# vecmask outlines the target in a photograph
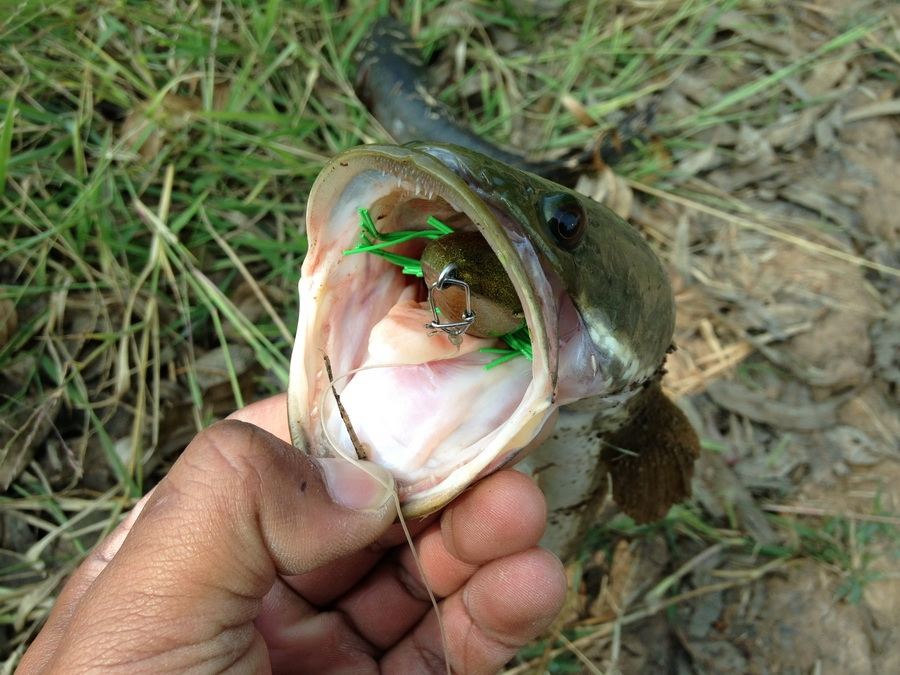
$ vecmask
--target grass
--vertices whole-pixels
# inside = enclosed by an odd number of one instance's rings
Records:
[[[352,51],[374,17],[388,11],[388,2],[313,2],[191,2],[50,3],[27,0],[11,4],[0,24],[0,300],[14,305],[16,330],[0,341],[0,469],[3,561],[0,570],[0,613],[8,672],[45,618],[61,582],[90,548],[165,471],[192,434],[245,402],[285,388],[296,307],[295,288],[306,247],[303,220],[309,186],[324,162],[345,147],[388,139],[355,98],[350,84]],[[764,218],[740,200],[692,190],[683,184],[671,156],[687,149],[705,147],[708,129],[772,119],[779,111],[807,104],[790,98],[788,84],[835,54],[876,54],[879,78],[896,78],[884,20],[829,15],[830,32],[814,51],[797,59],[781,58],[768,70],[755,45],[740,31],[719,29],[724,14],[740,9],[754,29],[780,33],[784,17],[751,0],[639,3],[617,12],[618,3],[579,0],[551,19],[529,15],[515,3],[448,3],[420,0],[404,4],[401,18],[418,27],[424,53],[437,56],[442,98],[487,137],[537,153],[556,153],[586,145],[620,113],[658,97],[685,70],[715,65],[709,78],[723,96],[689,116],[660,115],[655,128],[660,138],[619,167],[634,190],[889,275],[890,266],[810,240]],[[680,510],[659,526],[673,546],[689,540],[753,549],[744,535],[707,523],[698,511]],[[583,105],[598,127],[582,127],[562,102],[567,94]],[[779,561],[799,554],[824,559],[805,534],[806,545],[772,553]],[[224,372],[222,384],[207,387],[199,373],[201,359]],[[651,530],[613,526],[604,535],[639,539]],[[835,534],[826,548],[848,549],[848,539]],[[535,659],[559,646],[551,640],[534,648]],[[657,243],[666,257],[674,243],[664,235]],[[249,366],[240,359],[247,348],[253,356]],[[583,647],[584,634],[567,637]]]

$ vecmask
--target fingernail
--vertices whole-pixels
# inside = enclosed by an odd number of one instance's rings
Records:
[[[381,509],[393,495],[395,488],[393,476],[384,468],[368,461],[354,463],[342,458],[323,458],[318,460],[323,472],[327,489],[333,501],[349,509],[363,511],[376,511]]]

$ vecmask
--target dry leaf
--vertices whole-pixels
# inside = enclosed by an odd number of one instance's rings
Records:
[[[10,341],[17,328],[18,322],[18,317],[15,305],[12,300],[4,298],[0,298],[0,350]]]
[[[226,356],[225,348],[221,347],[208,351],[195,361],[194,370],[198,385],[204,392],[230,381],[228,359],[230,359],[236,376],[240,376],[248,370],[255,362],[254,352],[250,347],[240,344],[228,344],[226,347],[228,351]]]
[[[186,96],[170,93],[165,95],[159,104],[151,108],[151,102],[139,102],[126,117],[120,131],[120,137],[127,147],[133,149],[145,160],[151,159],[158,154],[167,133],[179,130],[191,124],[202,109],[202,99],[198,96]],[[230,86],[223,82],[214,86],[212,106],[215,111],[223,108],[230,95]]]
[[[722,160],[718,148],[714,145],[710,145],[701,150],[684,156],[679,162],[677,166],[677,171],[680,177],[690,177],[715,168],[721,164]]]
[[[589,614],[599,621],[608,621],[613,620],[621,613],[625,611],[628,599],[634,584],[635,561],[631,546],[627,540],[621,539],[616,543],[607,577],[607,583],[601,587],[601,593],[590,606]]]
[[[706,391],[716,403],[722,407],[759,422],[780,428],[802,431],[814,431],[832,426],[837,420],[837,401],[827,400],[819,403],[813,402],[801,403],[794,401],[789,404],[769,397],[765,392],[752,389],[738,382],[721,380],[711,383]]]
[[[560,99],[563,106],[576,120],[581,125],[589,128],[596,126],[597,122],[591,116],[581,102],[571,95],[566,94]]]
[[[844,61],[835,59],[830,59],[818,63],[814,66],[809,76],[804,82],[803,86],[808,95],[815,97],[821,97],[830,92],[838,86],[846,75],[848,71],[847,65]]]
[[[634,199],[632,191],[628,184],[609,167],[605,167],[602,172],[595,176],[584,174],[580,176],[576,186],[576,190],[603,204],[625,220],[630,219]]]
[[[746,165],[759,163],[770,165],[775,161],[775,155],[771,146],[762,133],[747,124],[741,124],[736,147],[736,162],[741,165]]]
[[[31,460],[36,447],[42,443],[52,427],[61,402],[61,390],[49,395],[39,395],[28,401],[23,401],[16,411],[6,416],[0,429],[0,490],[5,491]]]
[[[149,102],[139,103],[127,116],[121,128],[120,135],[124,143],[138,152],[145,161],[151,159],[159,153],[165,134],[182,128],[190,123],[195,113],[201,109],[201,99],[194,97],[187,97],[169,93],[154,109]]]

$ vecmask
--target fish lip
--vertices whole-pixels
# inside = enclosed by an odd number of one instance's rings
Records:
[[[556,331],[556,308],[551,285],[540,263],[540,256],[522,226],[484,199],[466,177],[428,153],[410,147],[369,145],[351,149],[334,158],[320,173],[310,193],[307,210],[307,221],[311,252],[315,243],[316,232],[312,225],[329,203],[339,199],[342,190],[353,177],[366,170],[381,170],[388,176],[398,175],[407,179],[429,181],[444,188],[443,196],[454,208],[467,214],[499,259],[520,296],[531,334],[533,352],[532,383],[525,395],[529,395],[534,382],[550,382],[531,410],[533,414],[514,438],[537,434],[555,409],[559,349]],[[463,483],[455,486],[448,484],[458,468],[440,478],[436,486],[410,496],[403,506],[403,514],[409,517],[425,515],[440,508],[480,477],[505,463],[508,457],[499,452],[485,461],[484,453],[465,464],[481,470]],[[301,408],[305,401],[297,401],[289,384],[288,415],[292,439],[297,446],[316,455],[327,452],[309,447],[303,421],[308,418]],[[298,372],[292,357],[291,381],[306,375],[306,371]],[[312,256],[308,254],[303,269],[303,277],[308,274],[307,266]]]

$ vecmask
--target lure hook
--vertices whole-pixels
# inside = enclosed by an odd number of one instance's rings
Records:
[[[428,287],[428,299],[434,320],[424,325],[430,332],[441,331],[448,336],[452,344],[457,346],[462,342],[462,337],[475,321],[475,315],[471,303],[471,291],[469,285],[464,281],[455,277],[454,274],[457,270],[457,265],[450,263],[444,267],[433,284]],[[440,319],[440,313],[435,300],[435,291],[442,291],[447,287],[452,285],[460,287],[465,291],[466,307],[460,321],[442,323]]]

